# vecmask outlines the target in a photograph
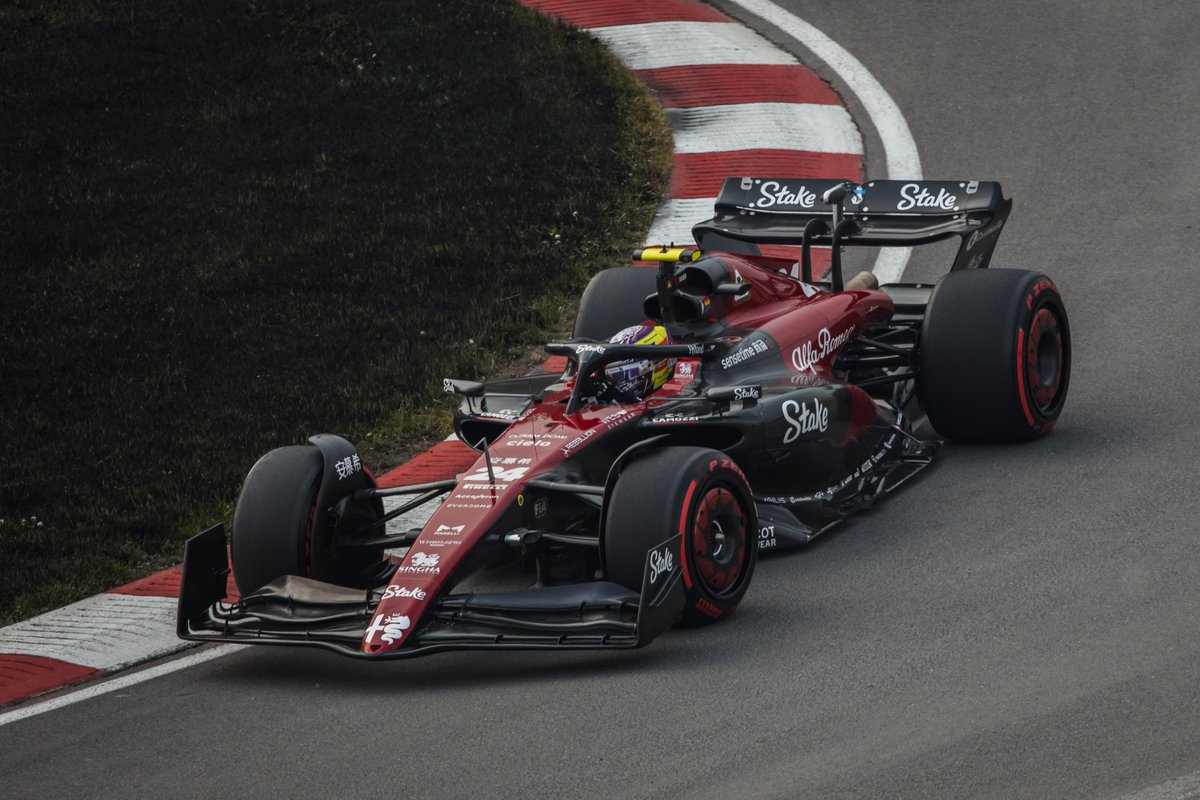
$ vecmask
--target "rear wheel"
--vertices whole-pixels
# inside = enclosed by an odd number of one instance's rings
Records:
[[[944,437],[963,442],[1016,442],[1033,440],[1052,430],[1064,407],[1070,375],[1071,345],[1067,314],[1061,297],[1052,280],[1040,273],[1013,269],[974,269],[951,272],[942,279],[931,296],[921,331],[918,361],[918,394],[934,429]]]
[[[368,547],[335,547],[326,529],[319,542],[314,542],[314,522],[317,511],[316,503],[324,469],[324,457],[316,446],[290,446],[270,451],[256,462],[247,475],[234,511],[231,540],[231,558],[235,580],[241,595],[249,594],[283,575],[296,575],[351,586],[368,583],[374,566],[379,564],[383,556],[381,549]],[[377,518],[383,510],[377,499],[372,505],[358,505],[346,515],[352,527]]]
[[[656,270],[648,268],[621,267],[604,270],[594,276],[582,294],[572,336],[604,341],[625,328],[645,322],[647,318],[644,309],[645,298],[656,290]]]
[[[726,455],[714,450],[691,447],[673,447],[653,451],[627,464],[616,481],[606,513],[603,547],[605,571],[610,580],[637,591],[641,589],[648,550],[678,533],[682,533],[683,582],[686,600],[681,624],[693,626],[711,623],[732,613],[748,589],[757,558],[758,544],[756,511],[750,490],[740,469]]]

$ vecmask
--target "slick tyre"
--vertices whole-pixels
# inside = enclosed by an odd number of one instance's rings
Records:
[[[645,298],[656,291],[655,277],[656,270],[648,268],[621,267],[604,270],[594,276],[582,294],[572,336],[606,341],[623,329],[646,321],[647,317],[643,308]]]
[[[256,462],[247,475],[236,505],[232,523],[231,554],[234,576],[240,593],[245,596],[282,575],[309,576],[312,526],[317,494],[323,471],[323,456],[315,446],[291,446],[270,451]]]
[[[945,438],[963,442],[998,443],[1031,441],[1051,431],[1061,414],[1067,394],[1071,364],[1071,342],[1067,312],[1054,282],[1040,272],[1012,269],[967,269],[948,273],[932,292],[921,331],[918,358],[918,397],[934,429]]]
[[[231,558],[235,580],[241,595],[249,594],[282,575],[295,575],[351,587],[364,587],[377,584],[382,570],[387,567],[386,555],[380,547],[354,543],[355,536],[370,535],[383,513],[382,501],[377,498],[340,507],[336,534],[328,521],[315,526],[318,494],[324,473],[324,456],[316,446],[292,446],[269,451],[252,467],[244,483],[234,511],[231,540]]]
[[[689,626],[707,625],[733,613],[749,586],[758,554],[757,516],[753,498],[741,469],[720,451],[694,447],[673,447],[649,452],[626,465],[616,480],[606,511],[602,545],[605,571],[609,580],[635,590],[641,590],[648,550],[674,535],[682,533],[682,578],[686,599],[680,625]]]

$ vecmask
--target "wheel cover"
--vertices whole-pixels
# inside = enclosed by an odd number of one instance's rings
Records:
[[[1060,400],[1064,366],[1064,350],[1061,323],[1057,314],[1049,307],[1043,306],[1038,309],[1030,323],[1026,346],[1026,375],[1030,398],[1037,409],[1043,416],[1050,416]]]
[[[719,596],[737,587],[746,561],[746,535],[748,519],[745,511],[738,499],[727,487],[717,486],[711,488],[700,498],[692,527],[691,544],[693,559],[701,582],[712,595]]]

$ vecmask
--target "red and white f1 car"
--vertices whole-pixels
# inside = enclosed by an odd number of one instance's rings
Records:
[[[915,436],[914,421],[925,417],[941,437],[961,441],[1012,442],[1038,438],[1055,426],[1066,396],[1072,358],[1067,313],[1053,281],[1036,271],[986,268],[1011,207],[997,183],[731,178],[724,183],[714,218],[695,226],[696,248],[648,248],[635,255],[635,265],[598,273],[583,294],[572,339],[547,344],[548,353],[566,358],[564,372],[486,383],[446,380],[445,388],[461,398],[455,430],[479,455],[473,467],[453,480],[380,489],[349,442],[328,434],[270,452],[254,465],[243,487],[232,523],[232,567],[241,598],[227,602],[224,583],[230,567],[223,527],[213,528],[188,542],[178,616],[179,636],[204,641],[316,646],[366,658],[400,658],[450,649],[624,648],[641,646],[675,624],[705,624],[732,613],[749,587],[759,551],[804,543],[896,488],[931,462],[941,442]],[[877,285],[869,273],[843,281],[840,250],[848,246],[908,246],[956,237],[961,241],[951,270],[936,284]],[[509,562],[533,567],[524,589],[475,591],[464,581],[481,569]],[[397,531],[388,522],[426,503],[436,506],[422,527]],[[812,247],[832,245],[832,265],[826,282],[813,279]],[[766,244],[798,246],[799,261],[761,255]],[[405,500],[385,514],[388,497]]]

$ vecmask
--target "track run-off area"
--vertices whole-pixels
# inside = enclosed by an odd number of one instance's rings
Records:
[[[1192,194],[1200,178],[1196,132],[1200,127],[1200,18],[1188,3],[927,3],[905,0],[884,4],[739,0],[715,3],[718,13],[753,30],[833,84],[860,135],[865,177],[912,177],[997,180],[1016,201],[993,264],[1042,269],[1055,279],[1068,305],[1075,345],[1071,394],[1058,429],[1036,444],[1012,447],[946,446],[936,466],[892,498],[809,547],[762,559],[746,601],[731,620],[708,629],[670,632],[642,651],[611,654],[450,654],[403,663],[368,664],[314,652],[252,648],[219,657],[192,650],[185,670],[164,660],[89,686],[80,703],[64,692],[0,714],[0,794],[6,797],[212,797],[219,792],[310,797],[388,793],[406,797],[1134,797],[1140,800],[1195,797],[1200,785],[1200,563],[1197,557],[1200,427],[1193,408],[1200,343],[1191,335],[1196,255]],[[891,103],[921,153],[911,163],[879,109]],[[949,264],[915,257],[905,279],[933,279]],[[667,107],[674,123],[701,124],[705,113]],[[707,196],[674,183],[671,200],[702,200]],[[661,50],[686,50],[686,44],[667,38]]]

